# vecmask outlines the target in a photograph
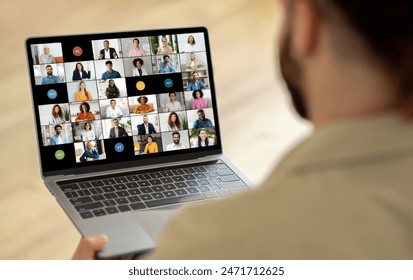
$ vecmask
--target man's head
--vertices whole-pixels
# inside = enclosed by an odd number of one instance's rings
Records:
[[[105,40],[104,39],[103,44],[104,49],[108,50],[109,48],[109,41],[107,40]]]
[[[195,61],[195,53],[190,53],[190,59],[191,61]]]
[[[62,131],[62,126],[58,124],[59,125],[55,125],[54,129],[57,135],[60,135]]]
[[[170,58],[169,55],[164,55],[163,58],[164,62],[167,63],[168,63]]]
[[[192,74],[193,80],[197,81],[199,79],[199,75],[198,72],[193,72]]]
[[[53,74],[53,69],[51,65],[48,65],[45,67],[46,73],[48,76],[52,76]]]
[[[149,116],[145,115],[143,117],[143,123],[148,124],[148,117]]]
[[[205,121],[205,114],[203,110],[201,109],[197,111],[197,113],[199,120],[204,121]]]
[[[112,71],[113,64],[112,61],[106,61],[106,63],[105,64],[108,70],[108,71]]]
[[[50,48],[49,50],[49,46],[44,46],[44,48],[43,49],[45,54],[49,54]]]
[[[138,47],[140,43],[139,39],[138,38],[134,38],[133,41],[133,45],[136,47]]]
[[[119,127],[119,120],[115,118],[114,120],[113,118],[113,122],[112,120],[114,127]]]
[[[283,32],[280,49],[280,61],[282,74],[290,91],[295,108],[302,117],[310,119],[316,123],[324,109],[330,121],[391,109],[404,95],[413,94],[413,82],[406,77],[413,75],[413,53],[408,42],[413,42],[413,3],[407,0],[350,0],[346,1],[330,0],[283,0],[286,9]]]
[[[172,133],[172,135],[173,143],[177,145],[178,144],[180,143],[180,133],[176,131]]]
[[[114,110],[116,106],[116,100],[112,99],[111,101],[110,99],[110,105]]]

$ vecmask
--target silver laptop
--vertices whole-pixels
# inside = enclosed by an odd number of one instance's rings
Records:
[[[181,205],[229,196],[247,189],[251,184],[240,171],[223,156],[208,34],[204,27],[135,31],[127,32],[29,38],[26,44],[42,176],[46,185],[82,235],[89,236],[104,234],[109,235],[109,242],[106,248],[98,255],[102,258],[111,258],[122,255],[144,253],[156,246],[155,240],[161,229]]]

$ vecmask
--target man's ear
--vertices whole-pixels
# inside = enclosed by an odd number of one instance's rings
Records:
[[[297,0],[293,5],[294,13],[292,39],[292,47],[293,55],[297,57],[302,57],[311,56],[315,51],[317,47],[319,39],[320,28],[319,15],[317,14],[311,1],[307,0]]]

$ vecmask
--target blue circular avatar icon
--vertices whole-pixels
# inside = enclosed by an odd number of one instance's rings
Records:
[[[53,89],[49,89],[51,90],[48,90],[47,95],[50,99],[55,99],[57,96],[57,91]]]
[[[119,153],[123,152],[124,150],[124,145],[121,143],[117,143],[115,146],[115,151]]]
[[[170,88],[173,86],[173,82],[172,79],[168,78],[166,79],[165,79],[164,83],[165,87]]]

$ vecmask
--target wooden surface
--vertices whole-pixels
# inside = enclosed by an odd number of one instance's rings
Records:
[[[0,68],[1,89],[0,98],[1,139],[0,152],[1,157],[0,212],[0,259],[69,259],[76,246],[80,235],[44,185],[40,176],[24,43],[26,37],[33,36],[118,31],[189,26],[206,26],[210,32],[213,62],[223,141],[225,154],[256,183],[262,181],[284,154],[300,139],[309,133],[310,129],[308,125],[297,120],[291,111],[284,85],[279,76],[278,69],[276,32],[280,23],[280,8],[275,0],[211,0],[204,2],[185,0],[125,1],[26,1],[0,0],[0,24],[2,64]]]

